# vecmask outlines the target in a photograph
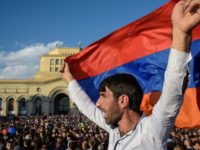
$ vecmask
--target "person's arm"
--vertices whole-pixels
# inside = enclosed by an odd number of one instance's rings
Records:
[[[85,92],[80,86],[76,80],[74,78],[70,71],[69,66],[66,62],[64,67],[63,65],[63,78],[68,84],[68,92],[71,99],[72,100],[73,100],[79,109],[81,113],[82,113],[92,121],[96,123],[99,126],[108,132],[109,132],[110,128],[110,126],[106,125],[105,121],[103,117],[102,111],[95,106],[95,105],[88,96]]]
[[[167,69],[165,73],[165,78],[164,82],[161,96],[154,108],[151,116],[149,117],[150,121],[149,130],[151,131],[153,138],[158,139],[158,141],[163,142],[165,141],[174,125],[176,117],[180,109],[182,102],[184,89],[183,91],[184,83],[184,79],[187,73],[187,65],[189,58],[189,53],[191,41],[191,32],[194,27],[200,22],[200,0],[190,0],[186,1],[181,1],[176,4],[172,14],[173,34],[172,48],[170,52]]]

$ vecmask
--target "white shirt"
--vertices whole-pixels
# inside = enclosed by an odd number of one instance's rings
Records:
[[[179,111],[180,107],[182,103],[183,96],[182,89],[184,77],[186,76],[187,64],[189,60],[189,54],[187,53],[178,51],[174,49],[171,49],[169,57],[168,64],[165,74],[165,78],[163,86],[163,91],[158,101],[154,107],[151,116],[142,116],[137,125],[135,129],[125,134],[124,136],[120,137],[119,128],[112,129],[109,125],[106,124],[101,110],[97,108],[87,95],[81,88],[76,80],[71,81],[68,86],[68,90],[70,97],[76,104],[81,112],[98,125],[109,133],[109,146],[108,150],[162,150],[166,149],[166,141],[174,125],[176,117]]]

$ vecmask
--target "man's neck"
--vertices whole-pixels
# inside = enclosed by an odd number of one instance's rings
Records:
[[[118,124],[120,126],[118,126],[120,133],[121,136],[123,136],[130,131],[135,129],[140,119],[140,118],[139,114],[136,113],[131,110],[127,110],[123,115],[122,118]]]

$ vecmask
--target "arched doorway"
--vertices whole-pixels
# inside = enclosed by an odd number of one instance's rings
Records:
[[[25,98],[21,98],[19,101],[19,115],[25,115],[26,113],[26,99]]]
[[[8,107],[7,112],[8,110],[8,115],[13,115],[15,113],[14,110],[14,98],[10,98],[9,100],[8,98]]]
[[[40,97],[36,97],[35,102],[35,114],[39,114],[38,115],[42,114],[42,99]]]
[[[62,93],[60,93],[56,95],[54,99],[54,114],[67,114],[69,111],[69,98],[66,94]]]

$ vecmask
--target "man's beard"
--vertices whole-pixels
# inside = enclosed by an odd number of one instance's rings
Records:
[[[111,126],[112,129],[113,127],[113,129],[119,126],[118,123],[121,119],[122,115],[122,114],[117,115],[119,116],[115,116],[114,120],[113,118],[109,118],[109,116],[107,116],[107,119],[105,115],[104,117],[106,124]],[[111,114],[111,116],[112,116],[112,115]]]

